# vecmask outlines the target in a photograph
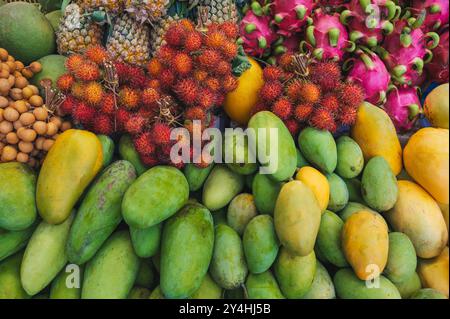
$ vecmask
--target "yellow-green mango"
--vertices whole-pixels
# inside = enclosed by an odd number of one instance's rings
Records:
[[[148,289],[143,287],[139,287],[135,286],[136,287],[133,287],[128,296],[127,299],[148,299],[151,293],[152,292]]]
[[[189,163],[184,166],[183,172],[188,182],[190,191],[195,192],[201,189],[203,186],[207,178],[214,167],[214,165],[212,164],[205,168],[200,168],[196,166],[196,165],[192,163]]]
[[[386,277],[394,283],[403,282],[412,277],[416,270],[417,264],[417,258],[413,243],[411,241],[407,235],[399,232],[391,232],[389,235],[389,250],[388,261],[384,273]]]
[[[262,299],[285,299],[281,291],[275,278],[269,269],[267,271],[257,274],[250,274],[247,278],[245,286],[247,290],[247,299],[253,299],[257,300]]]
[[[32,235],[38,223],[34,223],[31,227],[21,231],[9,231],[0,229],[0,261],[1,261],[21,250],[24,246],[25,247],[29,239]]]
[[[409,299],[411,296],[422,288],[422,286],[419,275],[415,271],[414,274],[409,278],[402,282],[398,282],[394,283],[401,295],[402,299]]]
[[[0,228],[12,231],[19,231],[27,229],[34,223],[37,214],[36,209],[35,197],[36,181],[36,175],[30,167],[24,164],[16,162],[0,163]]]
[[[226,165],[233,171],[241,175],[250,175],[255,173],[258,169],[258,165],[256,162],[256,158],[251,162],[251,154],[249,148],[249,141],[248,136],[243,133],[240,134],[236,132],[236,133],[229,136],[225,135],[223,146],[223,152],[225,159]],[[226,158],[227,154],[230,158]]]
[[[313,251],[317,235],[319,230],[321,217],[322,212],[318,202],[312,190],[303,183],[299,181],[292,181],[283,186],[277,199],[274,216],[275,229],[281,244],[287,248],[291,253],[301,256],[307,256]]]
[[[260,174],[256,174],[252,184],[252,190],[254,197],[255,204],[258,211],[262,214],[268,214],[273,215],[276,201],[282,186],[282,183],[274,181],[266,175]]]
[[[358,278],[351,269],[346,268],[338,271],[335,275],[333,280],[335,287],[337,296],[342,299],[401,299],[401,295],[395,285],[384,276],[380,276],[372,282],[369,283],[370,285],[365,281]]]
[[[343,179],[346,185],[349,195],[349,202],[365,203],[364,202],[364,200],[362,196],[361,189],[361,182],[358,178],[355,178],[351,179]]]
[[[336,298],[334,286],[333,281],[325,267],[317,260],[317,267],[316,271],[312,285],[310,289],[301,299],[334,299]]]
[[[87,187],[95,177],[100,170],[103,164],[102,146],[96,135],[91,132],[71,129],[66,131],[59,136],[44,160],[37,182],[36,201],[38,210],[43,219],[50,224],[61,224],[68,218],[75,205]]]
[[[21,278],[22,286],[29,295],[35,295],[42,291],[58,274],[68,261],[66,250],[66,246],[69,235],[69,231],[75,215],[73,212],[66,221],[59,225],[53,225],[43,221],[39,224],[32,236],[26,248],[21,266]]]
[[[67,267],[64,267],[59,274],[53,281],[51,285],[49,299],[80,299],[81,295],[81,291],[82,273],[83,269],[81,267],[74,271],[78,272],[76,276],[74,276],[76,272],[68,271]],[[80,280],[78,283],[72,281],[76,278]]]
[[[214,251],[210,267],[210,273],[215,282],[221,286],[222,288],[230,290],[238,287],[244,283],[248,272],[248,270],[245,259],[242,241],[237,232],[227,225],[220,224],[216,226],[215,231]]]
[[[103,157],[103,161],[102,168],[105,168],[111,164],[113,159],[115,146],[113,141],[109,136],[103,135],[97,135],[98,138],[102,146]]]
[[[134,284],[139,270],[140,262],[133,249],[128,231],[120,231],[113,234],[104,244],[94,257],[86,265],[82,286],[81,299],[123,299],[127,298]]]
[[[161,236],[162,230],[162,223],[145,229],[141,229],[130,227],[130,234],[134,249],[137,255],[142,258],[146,258],[154,256],[158,251],[160,247]]]
[[[301,132],[298,138],[298,142],[301,152],[307,160],[309,162],[324,173],[330,174],[334,172],[337,166],[337,148],[336,143],[331,133],[327,131],[322,131],[311,127],[307,127]]]
[[[297,168],[299,169],[306,166],[310,166],[310,165],[304,156],[298,148],[296,149],[297,155]]]
[[[413,294],[410,299],[447,299],[449,298],[440,292],[434,289],[428,288],[424,288],[426,289],[422,289]]]
[[[262,273],[268,270],[272,265],[278,255],[279,245],[278,239],[274,227],[273,218],[269,215],[260,215],[255,217],[248,223],[243,236],[243,246],[246,259],[249,270],[251,273],[256,274]]]
[[[119,153],[121,158],[128,161],[133,164],[136,170],[138,176],[139,176],[146,172],[149,169],[142,162],[139,154],[136,150],[132,138],[128,135],[123,135],[119,141]]]
[[[211,276],[207,273],[204,278],[201,285],[200,286],[190,297],[190,299],[222,299],[223,291],[221,287],[216,283],[212,280]]]
[[[341,245],[341,238],[342,230],[344,226],[344,222],[334,213],[330,211],[325,211],[322,217],[316,244],[326,260],[332,264],[340,268],[348,266],[348,263],[343,252]]]
[[[342,136],[336,141],[337,147],[337,163],[336,172],[340,177],[350,179],[359,176],[362,171],[364,167],[364,157],[361,149],[359,145],[351,138],[347,136]]]
[[[227,221],[228,225],[234,229],[239,235],[243,234],[246,227],[250,220],[258,214],[257,209],[255,205],[254,198],[252,194],[243,193],[236,196],[230,203],[228,207],[227,214]]]
[[[362,211],[352,215],[346,222],[342,231],[342,247],[347,260],[354,270],[357,276],[362,280],[368,280],[375,273],[381,274],[384,270],[386,266],[388,258],[389,244],[388,227],[383,218],[376,214],[366,211]]]
[[[189,198],[189,186],[187,181],[182,172],[173,167],[165,166],[155,166],[143,174],[130,186],[126,192],[122,202],[122,214],[124,219],[129,226],[142,229],[148,228],[158,224],[172,216],[185,205]]]
[[[144,287],[150,289],[154,288],[155,284],[155,277],[154,270],[152,264],[151,259],[141,259],[140,262],[139,270],[134,284],[140,287]]]
[[[20,276],[20,266],[22,261],[23,253],[18,253],[15,255],[13,255],[0,262],[0,299],[26,299],[30,298],[30,297],[23,288],[21,283]]]
[[[448,240],[448,234],[446,225],[438,204],[435,201],[425,190],[415,183],[407,181],[398,181],[399,193],[399,198],[394,208],[385,214],[386,219],[395,231],[404,233],[410,238],[415,248],[417,255],[422,258],[432,258],[438,256],[447,244]]]
[[[439,256],[429,260],[421,259],[419,260],[418,273],[421,279],[422,284],[424,288],[432,288],[440,292],[449,298],[449,249],[450,248],[446,247]]]
[[[160,286],[157,286],[152,292],[149,297],[149,299],[165,299],[165,297],[162,292]]]
[[[348,204],[349,198],[349,192],[347,188],[346,184],[343,179],[336,174],[333,173],[326,175],[330,189],[329,194],[329,200],[327,209],[334,212],[338,212],[344,208]]]
[[[310,290],[315,276],[317,265],[316,257],[313,250],[308,256],[296,256],[292,254],[286,249],[283,247],[280,251],[280,253],[275,263],[274,268],[276,278],[284,296],[289,299],[300,299]]]
[[[447,129],[449,129],[449,83],[444,83],[431,91],[431,93],[427,95],[424,105],[424,113],[428,120],[429,120],[433,127]]]
[[[375,214],[379,213],[362,204],[355,202],[349,202],[345,208],[341,211],[339,213],[341,219],[345,222],[355,213],[362,211],[367,211],[371,212]]]
[[[330,195],[330,185],[325,175],[324,176],[321,172],[314,168],[309,166],[305,166],[298,170],[297,174],[295,179],[302,182],[312,190],[317,200],[323,213],[329,205]]]

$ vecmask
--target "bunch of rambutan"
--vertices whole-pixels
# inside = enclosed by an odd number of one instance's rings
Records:
[[[303,55],[287,54],[281,57],[278,66],[269,66],[264,69],[264,77],[265,83],[260,92],[260,103],[254,108],[253,113],[268,109],[283,120],[290,131],[295,137],[304,126],[311,126],[321,130],[327,130],[334,133],[343,126],[350,126],[355,123],[358,108],[364,100],[364,92],[362,88],[355,84],[343,82],[343,78],[340,66],[334,61],[314,61]]]

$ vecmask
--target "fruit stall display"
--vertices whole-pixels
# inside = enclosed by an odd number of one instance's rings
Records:
[[[449,125],[448,42],[449,2],[445,0],[134,0],[18,1],[0,0],[0,299],[31,298],[72,299],[449,299]],[[191,137],[172,139],[175,128],[202,135],[208,128],[277,129],[277,167],[267,175],[261,171],[262,164],[250,161],[250,140],[242,144],[224,139],[223,149],[233,155],[228,163],[211,162],[215,154],[196,154]],[[188,146],[190,162],[175,162],[171,156],[175,144]],[[256,139],[256,149],[268,151],[267,141]]]

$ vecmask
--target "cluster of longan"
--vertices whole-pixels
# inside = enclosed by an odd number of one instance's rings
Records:
[[[65,122],[45,106],[43,98],[39,94],[39,90],[35,85],[30,85],[29,80],[34,74],[41,71],[41,64],[34,62],[26,68],[21,61],[17,61],[5,50],[0,48],[0,163],[5,162],[16,161],[28,164],[33,167],[39,166],[45,155],[50,149],[54,143],[60,132],[64,131],[71,128],[71,122]]]

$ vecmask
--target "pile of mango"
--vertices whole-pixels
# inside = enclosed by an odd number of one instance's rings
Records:
[[[278,128],[278,169],[263,175],[259,164],[249,163],[213,164],[203,169],[189,163],[182,171],[173,167],[159,166],[148,169],[141,163],[129,137],[123,136],[117,148],[110,138],[79,130],[69,130],[60,135],[45,160],[38,175],[22,163],[0,163],[0,298],[105,298],[282,299],[386,299],[391,298],[446,299],[449,295],[448,207],[449,201],[449,129],[431,128],[420,129],[402,148],[390,118],[382,109],[366,103],[359,110],[358,119],[349,136],[333,137],[330,133],[306,127],[294,141],[281,120],[269,112],[256,113],[249,122],[249,128]],[[234,155],[249,154],[248,143],[235,147],[234,141],[225,143],[224,148],[232,147]],[[258,149],[270,150],[270,140],[255,140]]]

